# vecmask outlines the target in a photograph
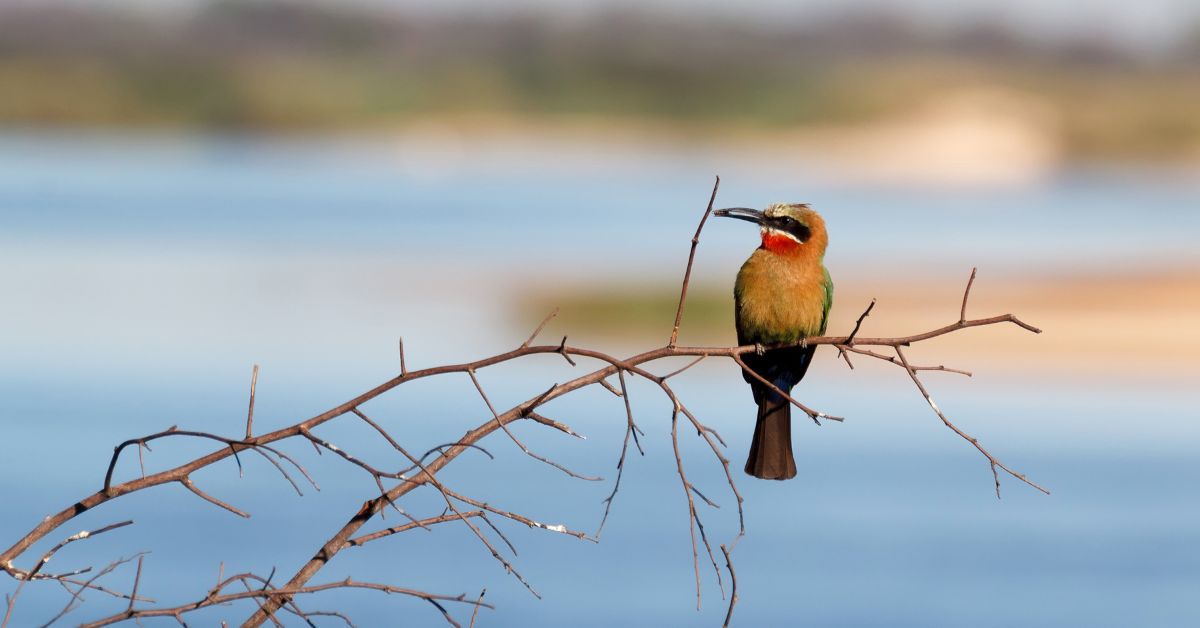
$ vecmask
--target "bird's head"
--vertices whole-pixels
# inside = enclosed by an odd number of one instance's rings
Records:
[[[792,255],[801,254],[815,255],[818,259],[824,255],[828,240],[824,221],[818,213],[805,203],[777,203],[769,206],[763,211],[741,207],[721,209],[714,211],[714,215],[745,220],[761,225],[762,247],[775,253]]]

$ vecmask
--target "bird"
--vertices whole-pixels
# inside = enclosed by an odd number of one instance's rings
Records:
[[[713,215],[748,221],[760,225],[761,243],[740,268],[734,285],[735,321],[739,345],[756,345],[756,352],[744,354],[743,359],[749,369],[788,394],[805,375],[811,363],[816,347],[803,344],[804,339],[825,334],[833,298],[833,282],[822,260],[829,242],[824,219],[806,203],[775,203],[762,211],[744,207],[718,209]],[[788,480],[797,474],[791,443],[791,403],[745,370],[742,377],[750,384],[758,409],[755,428],[745,469],[746,474],[763,479]],[[767,344],[802,343],[792,347],[766,350]]]

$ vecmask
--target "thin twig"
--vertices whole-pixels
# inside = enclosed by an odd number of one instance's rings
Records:
[[[564,335],[560,343],[557,351],[572,367],[577,366],[577,363],[573,360],[569,354],[566,349],[566,342],[568,337]]]
[[[142,571],[144,556],[140,555],[139,556],[132,589],[126,611],[128,614],[132,614],[134,609],[134,605],[138,590]]]
[[[683,280],[679,302],[671,335],[668,343],[668,347],[676,346],[689,285],[694,260],[699,241],[699,237],[707,219],[711,213],[720,182],[720,177],[716,176],[709,202],[691,241],[687,264]]]
[[[44,628],[49,626],[57,621],[76,607],[76,602],[81,599],[80,596],[84,590],[92,588],[95,581],[115,570],[118,567],[131,561],[136,557],[140,558],[146,552],[140,552],[134,556],[119,559],[111,563],[87,580],[72,596],[60,611],[53,617],[41,626]]]
[[[399,353],[400,359],[401,377],[406,377],[408,373],[406,362],[404,347],[404,342],[402,336],[399,339]]]
[[[104,526],[93,531],[84,530],[68,537],[47,551],[33,568],[27,573],[23,579],[27,581],[35,579],[41,570],[51,559],[57,552],[67,545],[76,541],[87,539],[104,533],[112,530],[121,528],[133,524],[133,520],[126,520]]]
[[[729,572],[731,584],[731,591],[728,609],[723,624],[723,628],[727,628],[730,624],[734,609],[738,600],[737,589],[737,580],[735,571],[730,558],[730,552],[723,543],[720,547],[726,561],[726,566]]]
[[[864,319],[869,315],[876,303],[876,299],[872,298],[871,302],[858,318],[852,331],[847,338],[846,342],[837,346],[839,353],[839,357],[843,358],[851,369],[854,368],[846,352],[846,348],[853,344],[854,339],[858,332]]]
[[[902,349],[898,345],[895,349],[900,360],[912,380],[931,408],[947,427],[974,446],[978,451],[986,457],[990,464],[994,477],[997,497],[1000,498],[999,479],[994,468],[998,467],[1013,477],[1049,496],[1049,491],[1028,479],[1025,475],[1014,471],[1002,463],[985,449],[978,440],[961,430],[949,420],[929,394],[918,376],[916,371],[910,367]]]
[[[221,605],[240,600],[261,598],[266,600],[320,592],[335,589],[364,589],[406,595],[430,601],[440,601],[453,602],[485,607],[490,609],[495,607],[481,601],[472,601],[461,594],[453,596],[427,593],[423,591],[378,583],[358,581],[349,578],[339,581],[318,585],[301,587],[261,588],[253,588],[245,592],[221,593],[223,589],[231,584],[245,582],[245,576],[240,575],[228,578],[212,590],[205,597],[190,603],[168,608],[142,609],[135,611],[134,616],[138,618],[176,616],[204,608]],[[98,628],[129,619],[124,612],[85,624],[84,628]]]
[[[522,343],[521,348],[525,348],[529,346],[551,320],[556,317],[559,312],[559,308],[555,307],[540,323],[526,340],[526,341]]]
[[[512,433],[504,423],[500,421],[500,417],[495,408],[483,389],[473,370],[467,370],[468,374],[477,390],[500,427],[505,433],[527,456],[558,469],[572,477],[588,481],[600,481],[604,478],[579,474],[560,464],[548,458],[542,456],[534,452]]]
[[[686,365],[661,377],[662,380],[666,380],[676,376],[688,370],[702,361],[709,356],[702,355],[697,357]]]
[[[486,593],[486,588],[481,590],[481,591],[477,599],[475,608],[473,609],[469,625],[469,628],[474,628],[478,611],[481,605],[482,600]]]
[[[430,517],[398,526],[391,527],[351,539],[347,542],[347,546],[358,546],[374,540],[420,528],[428,530],[430,526],[440,523],[458,521],[466,518],[483,516],[483,511],[477,510],[453,514],[449,514]]]
[[[733,359],[744,371],[766,386],[803,411],[815,422],[819,425],[819,419],[826,419],[839,422],[844,422],[844,417],[829,415],[823,412],[817,411],[810,408],[797,400],[774,384],[760,375],[748,366],[742,358],[738,355],[734,355]]]
[[[623,394],[615,387],[605,379],[598,380],[598,382],[601,386],[616,396],[620,397]]]
[[[204,492],[194,485],[190,478],[186,477],[179,482],[189,490],[206,501],[244,518],[250,518],[249,514],[239,509]]]
[[[530,411],[525,417],[544,425],[548,426],[574,437],[586,441],[587,437],[576,432],[569,426],[565,424],[546,417],[538,413]]]
[[[973,266],[963,297],[960,312],[960,317],[959,322],[961,323],[966,321],[966,309],[971,288],[976,276],[977,268]]]
[[[250,391],[248,412],[246,426],[245,439],[249,441],[252,437],[252,430],[254,414],[256,386],[259,370],[259,365],[255,364],[253,367]]]

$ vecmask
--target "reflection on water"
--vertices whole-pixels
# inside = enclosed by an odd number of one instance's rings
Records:
[[[1179,264],[1197,234],[1197,188],[1176,181],[1069,174],[1031,188],[946,192],[837,185],[700,153],[659,161],[611,160],[599,173],[512,163],[466,162],[436,175],[405,170],[386,145],[303,141],[71,139],[25,134],[0,144],[0,326],[0,424],[8,444],[0,488],[7,504],[0,535],[11,540],[45,515],[96,489],[112,443],[171,425],[237,432],[251,363],[262,363],[256,421],[264,429],[314,414],[392,375],[397,367],[395,336],[404,333],[410,366],[450,362],[512,347],[535,321],[510,321],[511,296],[538,282],[647,281],[676,277],[713,171],[723,173],[722,201],[756,206],[777,199],[811,200],[825,210],[837,234],[829,266],[862,269],[874,262],[951,277],[976,264],[1015,276],[1040,270]],[[1027,371],[995,376],[986,355],[971,356],[976,379],[930,378],[939,403],[1002,458],[1055,491],[1047,498],[1008,480],[997,502],[986,465],[940,424],[898,374],[864,365],[852,373],[827,355],[801,387],[814,405],[850,417],[846,424],[797,429],[799,479],[785,484],[737,478],[746,500],[747,534],[736,547],[740,625],[1052,626],[1174,626],[1195,624],[1200,511],[1189,497],[1200,473],[1193,451],[1199,435],[1183,411],[1189,394],[1149,374],[1114,373],[1089,381],[1039,369],[1035,353]],[[667,625],[718,624],[725,609],[711,571],[705,572],[703,610],[696,615],[685,511],[670,452],[669,406],[640,384],[632,392],[648,455],[633,458],[601,545],[506,527],[520,554],[515,564],[546,599],[534,600],[457,526],[388,540],[339,557],[319,579],[376,579],[440,592],[476,594],[483,585],[498,608],[482,625],[647,623]],[[167,486],[102,507],[53,535],[133,517],[137,526],[65,550],[55,561],[64,569],[150,549],[148,592],[162,602],[184,602],[210,587],[218,569],[290,572],[374,490],[370,480],[337,461],[294,446],[324,489],[298,499],[268,466],[249,460],[244,480],[230,462],[196,476],[208,490],[254,513],[247,522],[199,504],[191,494]],[[448,484],[547,521],[593,532],[611,481],[624,418],[619,401],[601,389],[546,409],[590,437],[586,442],[518,427],[526,443],[607,482],[596,485],[572,481],[498,440],[489,446],[496,459],[466,455],[445,473]],[[405,387],[365,408],[416,449],[453,439],[487,411],[460,378]],[[688,404],[725,436],[736,467],[748,446],[751,403],[743,382],[727,365],[704,363],[677,384]],[[689,474],[722,508],[703,512],[712,539],[729,543],[737,532],[733,504],[716,465],[693,437],[683,437]],[[387,625],[400,616],[431,624],[439,619],[427,605],[364,593],[344,593],[309,602],[308,607],[350,609],[359,625]],[[496,403],[514,403],[575,372],[557,360],[480,373]],[[713,276],[735,267],[753,240],[744,230],[709,229],[696,272]],[[17,626],[46,620],[66,602],[60,591],[34,587],[22,593]],[[156,469],[204,448],[181,443],[156,446],[146,463]],[[72,622],[122,609],[92,595]],[[345,446],[362,440],[361,432],[334,425],[321,434]],[[432,495],[414,495],[408,509],[433,515],[441,510]],[[238,620],[245,612],[220,608],[195,623]],[[363,444],[362,455],[390,462],[388,450]],[[128,459],[120,472],[133,478],[138,464]]]

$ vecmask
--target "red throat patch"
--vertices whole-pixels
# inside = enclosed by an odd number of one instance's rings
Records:
[[[788,236],[768,231],[762,235],[762,247],[775,253],[780,254],[789,254],[797,251],[800,247],[800,243]]]

